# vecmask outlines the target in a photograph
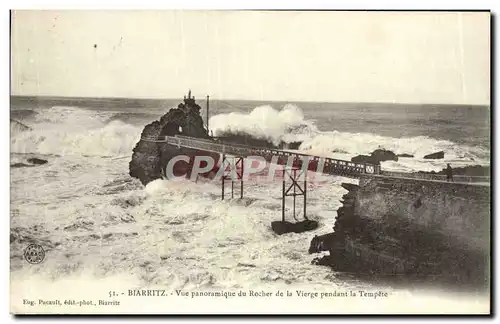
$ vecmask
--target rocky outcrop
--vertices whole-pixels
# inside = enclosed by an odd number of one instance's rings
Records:
[[[11,163],[10,166],[12,168],[31,167],[37,166],[38,165],[42,165],[48,163],[48,161],[47,160],[35,157],[29,157],[31,158],[27,158],[26,161],[28,163],[23,162],[19,162]]]
[[[200,114],[200,107],[190,95],[176,108],[171,109],[158,120],[154,121],[146,126],[142,131],[141,138],[157,139],[166,136],[182,135],[201,138],[209,138],[206,130],[203,125],[203,120]],[[186,149],[174,149],[170,146],[148,141],[139,140],[133,150],[132,159],[129,164],[129,172],[130,176],[139,179],[143,185],[162,177],[162,167],[166,165],[170,159],[179,154],[185,154],[191,156],[195,155],[197,151]]]
[[[381,277],[389,277],[399,274],[409,277],[436,278],[441,281],[463,284],[484,285],[487,266],[485,250],[476,249],[476,243],[466,247],[458,236],[442,224],[445,220],[431,220],[427,225],[421,222],[435,195],[431,192],[428,197],[414,190],[410,191],[402,190],[400,182],[380,179],[376,183],[370,182],[365,185],[341,184],[348,191],[342,198],[342,207],[338,208],[334,228],[334,232],[313,238],[309,248],[309,254],[329,251],[330,255],[312,260],[314,264],[331,266],[335,271],[365,274],[371,273]],[[455,196],[457,188],[452,187],[448,195],[448,203],[460,204],[461,200]],[[404,213],[399,213],[395,206],[400,205]],[[409,200],[412,206],[407,206],[403,201]],[[414,188],[421,188],[423,184],[417,183]],[[477,224],[472,227],[476,230],[481,230]],[[475,190],[464,186],[464,190]],[[424,191],[429,189],[424,184]],[[411,210],[413,215],[406,215]],[[448,215],[445,210],[442,215]],[[413,195],[415,200],[411,203]]]
[[[36,165],[40,165],[48,163],[48,161],[47,160],[34,157],[35,158],[28,158],[27,160],[28,162]]]
[[[376,165],[380,165],[380,162],[389,160],[398,161],[398,156],[393,152],[388,150],[382,149],[375,149],[369,156],[367,155],[359,155],[352,158],[351,157],[351,162],[360,163],[367,163]]]
[[[360,163],[365,163],[377,165],[380,165],[380,161],[375,158],[371,156],[365,155],[359,155],[352,158],[351,157],[351,162]]]
[[[396,156],[401,157],[405,157],[412,158],[415,156],[410,154],[404,153],[403,154],[399,154]]]
[[[444,157],[444,151],[440,151],[438,152],[437,152],[423,156],[425,157],[422,158],[427,159],[443,159]]]
[[[31,164],[19,163],[21,162],[18,162],[10,164],[10,167],[13,168],[29,167],[33,167],[35,166]]]
[[[383,161],[390,161],[388,160],[398,161],[398,156],[393,152],[389,150],[381,149],[375,149],[371,154],[371,156],[382,162]]]

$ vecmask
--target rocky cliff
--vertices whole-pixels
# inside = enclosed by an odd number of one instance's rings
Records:
[[[201,108],[190,95],[176,108],[171,109],[159,119],[145,126],[142,132],[141,137],[156,139],[167,136],[181,135],[202,138],[207,138],[209,137],[203,124],[203,120],[200,114]],[[129,175],[138,179],[145,185],[153,180],[161,178],[161,169],[167,164],[170,159],[179,154],[193,155],[197,152],[187,149],[175,149],[167,145],[139,140],[133,150],[132,159],[129,164]]]
[[[487,281],[489,258],[489,187],[420,180],[410,180],[379,177],[367,177],[361,179],[359,185],[347,184],[342,185],[349,192],[343,196],[343,206],[338,210],[333,233],[314,237],[310,245],[309,254],[328,250],[331,255],[314,261],[319,264],[329,265],[338,271],[345,271],[363,273],[373,273],[383,276],[392,276],[399,274],[411,276],[440,278],[454,283],[475,284],[483,285]]]

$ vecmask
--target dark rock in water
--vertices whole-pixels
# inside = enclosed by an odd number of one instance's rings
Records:
[[[398,156],[393,152],[388,150],[382,149],[376,149],[369,155],[371,156],[363,155],[359,155],[352,158],[351,157],[351,162],[360,163],[365,163],[377,165],[380,165],[380,162],[389,160],[398,161]]]
[[[31,164],[19,163],[14,163],[9,166],[12,168],[28,167],[33,167],[35,166]]]
[[[363,155],[359,155],[352,158],[351,157],[351,162],[360,163],[366,163],[370,164],[379,165],[380,163],[381,162],[377,159],[371,156]]]
[[[444,151],[440,151],[438,152],[426,155],[422,158],[426,159],[443,159],[444,157]]]
[[[203,125],[203,120],[200,114],[201,107],[190,96],[184,99],[184,103],[179,104],[177,108],[172,108],[164,115],[160,119],[149,124],[143,129],[141,137],[146,138],[156,139],[167,136],[181,135],[200,138],[209,138],[206,130]],[[166,145],[140,140],[133,149],[132,159],[129,164],[129,172],[130,176],[139,179],[143,185],[157,179],[161,178],[161,170],[162,166],[166,165],[170,159],[180,154],[192,156],[196,155],[197,151],[189,149],[182,148],[175,150]]]
[[[40,165],[48,163],[48,161],[43,159],[35,158],[29,158],[26,160],[30,163]]]
[[[371,156],[381,162],[384,161],[392,160],[394,161],[398,161],[398,156],[393,152],[389,150],[381,149],[375,149],[371,154]]]
[[[304,220],[304,221],[293,223],[285,221],[275,221],[271,223],[271,227],[274,232],[279,235],[292,232],[296,233],[300,233],[316,229],[318,226],[318,222],[311,220]]]
[[[399,154],[396,156],[401,157],[406,157],[413,158],[414,156],[414,155],[403,153],[404,154]]]

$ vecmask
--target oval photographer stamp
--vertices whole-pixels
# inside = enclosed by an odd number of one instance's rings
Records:
[[[31,244],[26,247],[26,248],[24,252],[24,257],[27,262],[31,264],[38,264],[42,262],[45,258],[45,251],[41,245],[35,244]]]

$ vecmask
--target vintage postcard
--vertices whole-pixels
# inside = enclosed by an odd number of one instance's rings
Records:
[[[12,10],[11,15],[10,182],[10,312],[20,314],[490,314],[491,199],[490,162],[490,12],[321,11],[53,10]]]

